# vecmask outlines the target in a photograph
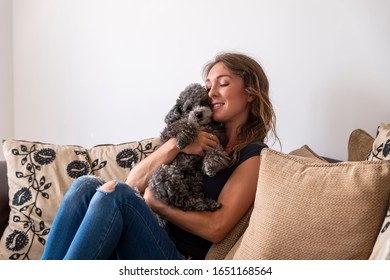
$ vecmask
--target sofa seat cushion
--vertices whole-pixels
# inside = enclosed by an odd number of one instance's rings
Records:
[[[370,255],[387,210],[390,196],[390,162],[373,162],[307,163],[298,156],[289,155],[265,148],[262,152],[262,163],[260,167],[258,185],[254,207],[247,229],[240,240],[226,258],[240,259],[368,259]]]

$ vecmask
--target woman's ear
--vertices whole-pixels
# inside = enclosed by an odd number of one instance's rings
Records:
[[[180,119],[182,113],[179,105],[177,104],[174,105],[174,106],[169,112],[166,116],[165,118],[165,122],[166,124],[170,124]]]
[[[254,99],[253,95],[252,94],[248,94],[248,102],[252,102]]]

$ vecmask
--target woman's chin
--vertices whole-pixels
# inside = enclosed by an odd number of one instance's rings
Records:
[[[213,115],[213,119],[214,121],[223,123],[224,121],[224,119],[216,115]]]

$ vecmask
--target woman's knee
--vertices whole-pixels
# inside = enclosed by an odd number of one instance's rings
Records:
[[[106,182],[99,187],[98,186],[97,191],[107,195],[116,196],[118,197],[121,202],[130,202],[134,200],[132,199],[139,199],[144,200],[143,199],[138,190],[132,188],[126,184],[115,180],[114,180]]]
[[[107,182],[106,182],[99,187],[98,186],[98,190],[103,192],[105,193],[109,193],[114,191],[117,183],[116,181],[109,181]]]
[[[98,187],[99,187],[106,182],[105,181],[99,177],[88,175],[86,176],[82,176],[76,179],[71,186],[66,194],[64,198],[70,196],[75,196],[79,197],[85,195],[89,195],[95,192]]]
[[[118,185],[119,186],[119,190],[118,191],[122,193],[133,193],[134,191],[133,189],[126,184],[115,180],[112,180],[104,183],[96,189],[99,191],[107,194],[108,193],[112,193],[118,189]]]

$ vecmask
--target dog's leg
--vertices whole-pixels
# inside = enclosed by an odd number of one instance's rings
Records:
[[[228,154],[227,153],[223,151],[223,149],[221,145],[220,145],[215,149],[206,151],[205,158],[204,156],[202,169],[204,173],[211,177],[215,176],[217,173],[228,166],[230,162],[230,158]]]
[[[165,128],[161,134],[162,134],[162,141],[165,141],[170,138],[176,138],[177,142],[178,149],[182,149],[193,142],[197,136],[199,127],[194,123],[187,121],[189,120],[183,119],[171,124]]]

